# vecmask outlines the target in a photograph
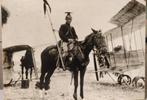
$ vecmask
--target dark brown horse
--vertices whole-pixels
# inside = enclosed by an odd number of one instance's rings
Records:
[[[102,51],[107,52],[106,48],[105,39],[100,32],[93,29],[92,28],[93,33],[92,33],[86,37],[84,41],[82,41],[78,42],[79,45],[77,46],[81,49],[73,49],[77,52],[72,52],[77,54],[75,55],[73,60],[72,61],[68,66],[70,66],[72,69],[74,79],[74,83],[75,89],[74,87],[74,92],[73,96],[75,100],[77,100],[77,96],[78,80],[78,75],[80,71],[80,96],[83,100],[84,96],[83,94],[84,77],[87,65],[89,64],[89,55],[91,51],[95,48],[98,50],[104,50]],[[42,89],[43,88],[45,88],[45,90],[48,90],[49,88],[50,79],[54,72],[56,68],[57,68],[56,63],[58,59],[58,51],[56,46],[49,46],[43,51],[41,55],[41,59],[42,63],[41,70],[40,82],[37,83],[36,86]],[[81,52],[83,54],[84,58],[81,56]]]
[[[32,73],[34,66],[32,56],[31,52],[32,54],[31,50],[27,50],[24,57],[23,55],[20,61],[21,61],[22,77],[22,81],[24,79],[23,75],[24,73],[24,69],[25,67],[25,71],[26,79],[28,79],[28,74],[30,69],[30,80],[32,80]]]

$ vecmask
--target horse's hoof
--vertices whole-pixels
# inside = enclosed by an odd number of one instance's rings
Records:
[[[83,100],[84,98],[84,96],[82,95],[80,95],[81,99]]]
[[[74,94],[73,95],[74,100],[77,100],[77,96],[78,95]]]
[[[39,89],[38,88],[42,90],[43,89],[43,85],[40,84],[40,82],[36,82],[35,87],[35,89]]]
[[[49,90],[50,88],[50,86],[45,86],[45,88],[44,86],[45,90]]]

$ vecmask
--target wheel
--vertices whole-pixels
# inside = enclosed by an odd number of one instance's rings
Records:
[[[130,85],[131,83],[131,77],[129,75],[121,74],[120,76],[119,74],[118,80],[118,84],[123,85]]]
[[[122,75],[124,74],[121,74],[119,75],[117,80],[118,84],[121,84]]]
[[[132,82],[132,86],[138,88],[144,88],[145,86],[145,79],[146,78],[142,77],[136,76],[138,77],[134,77]]]

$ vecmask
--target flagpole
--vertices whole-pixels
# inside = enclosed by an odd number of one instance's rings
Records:
[[[49,19],[50,25],[54,36],[56,43],[59,54],[59,55],[63,69],[64,71],[65,69],[65,65],[63,61],[60,48],[57,41],[58,41],[56,36],[55,31],[53,27],[52,20],[51,22],[51,17],[47,9],[47,14]]]

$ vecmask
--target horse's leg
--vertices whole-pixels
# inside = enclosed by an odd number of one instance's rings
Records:
[[[41,72],[40,81],[40,83],[38,83],[40,89],[42,89],[44,86],[43,87],[44,83],[44,78],[46,73],[45,72]]]
[[[47,90],[51,87],[49,87],[50,82],[50,78],[53,74],[56,68],[56,66],[52,67],[54,66],[50,66],[50,69],[49,69],[45,78],[45,85],[44,83],[45,87],[45,90]]]
[[[28,78],[28,68],[26,68],[26,73],[25,71],[26,77],[27,80]]]
[[[24,78],[23,79],[24,70],[24,66],[21,66],[22,72],[22,81]]]
[[[32,70],[33,70],[31,66],[30,71],[30,80],[32,80]]]
[[[83,70],[80,70],[80,95],[83,100],[84,97],[83,87],[84,85],[84,77],[86,69],[85,67]]]
[[[75,100],[77,100],[77,94],[78,82],[78,71],[74,71],[73,73],[74,77],[74,87],[75,85],[73,97]]]

